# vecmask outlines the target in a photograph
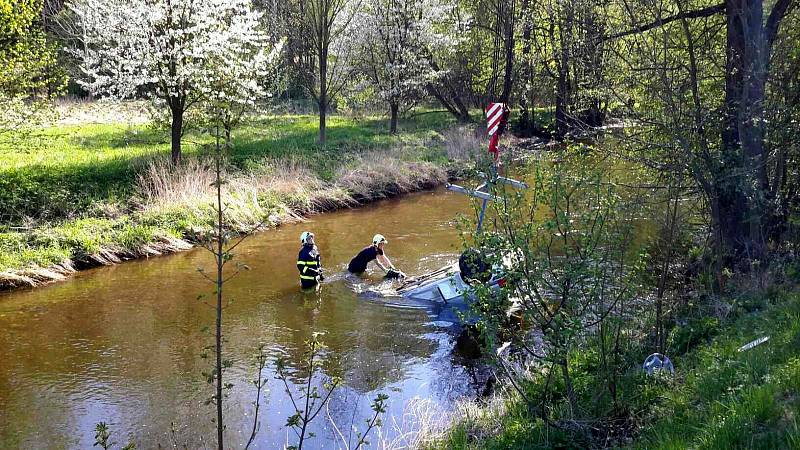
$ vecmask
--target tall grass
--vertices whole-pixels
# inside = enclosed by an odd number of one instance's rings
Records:
[[[167,156],[162,156],[148,161],[136,176],[137,189],[148,208],[157,208],[166,206],[185,205],[211,201],[213,193],[213,183],[215,178],[211,160],[204,161],[200,158],[186,158],[179,167],[175,167]]]
[[[251,211],[253,216],[264,215],[277,208],[295,214],[308,214],[433,187],[447,181],[447,172],[435,164],[423,162],[404,161],[392,156],[391,152],[374,152],[355,157],[349,164],[338,169],[333,183],[326,182],[311,172],[301,159],[291,158],[283,160],[264,159],[254,171],[240,171],[227,164],[225,169],[226,189],[224,201],[230,211]],[[137,191],[143,200],[142,210],[155,211],[177,207],[201,209],[213,200],[214,190],[212,185],[214,178],[212,162],[201,157],[188,159],[179,167],[175,168],[165,156],[147,162],[137,176]]]
[[[448,128],[443,134],[447,156],[452,160],[461,161],[471,161],[476,160],[483,153],[485,146],[485,131],[480,127],[476,127],[465,125]]]
[[[447,180],[447,174],[444,169],[434,164],[425,162],[405,162],[390,156],[385,153],[373,153],[358,158],[354,163],[339,170],[336,177],[336,184],[347,191],[358,201],[367,201],[405,193],[442,184]]]
[[[442,408],[430,399],[426,399],[415,397],[408,401],[400,418],[392,417],[390,422],[384,423],[382,428],[378,428],[375,448],[382,450],[420,449],[437,439],[450,427],[457,412],[443,410]]]
[[[338,207],[357,204],[345,189],[335,185],[328,185],[314,175],[297,160],[265,160],[256,171],[240,171],[226,164],[223,176],[226,181],[223,199],[227,221],[238,231],[245,232],[262,224],[274,224],[281,221],[298,219],[302,215]],[[137,176],[137,191],[143,200],[141,211],[145,214],[155,214],[177,210],[191,211],[194,217],[201,218],[209,212],[209,206],[215,199],[213,161],[200,157],[188,158],[176,169],[167,157],[158,157],[147,163]],[[196,225],[204,224],[204,220],[199,220]]]

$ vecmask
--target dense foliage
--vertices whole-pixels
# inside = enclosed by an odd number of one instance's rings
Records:
[[[56,44],[48,40],[40,22],[42,5],[40,0],[3,0],[0,5],[0,135],[6,132],[27,128],[37,117],[40,111],[39,104],[34,101],[38,97],[59,93],[64,81],[63,69],[56,65]]]

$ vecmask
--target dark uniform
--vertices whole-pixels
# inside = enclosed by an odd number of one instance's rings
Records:
[[[348,266],[349,272],[356,274],[362,273],[366,271],[368,263],[376,259],[378,255],[382,255],[385,253],[375,245],[370,245],[359,252],[350,262]]]
[[[301,249],[298,256],[297,267],[300,273],[300,280],[302,288],[310,288],[316,286],[318,283],[317,277],[321,275],[320,255],[316,245],[309,245],[305,244]]]

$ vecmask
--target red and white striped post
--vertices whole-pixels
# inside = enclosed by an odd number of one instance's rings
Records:
[[[487,180],[475,189],[469,189],[456,185],[450,184],[446,185],[448,189],[478,198],[482,200],[482,204],[477,224],[476,233],[480,233],[485,216],[488,202],[495,199],[495,194],[491,188],[495,184],[500,183],[512,186],[518,188],[528,188],[527,184],[523,182],[499,176],[497,172],[497,164],[499,161],[499,149],[498,145],[500,137],[505,130],[510,112],[510,110],[506,104],[502,103],[490,103],[486,109],[487,125],[487,133],[490,139],[489,146],[489,152],[494,154],[494,163],[492,166],[490,174],[484,175]]]
[[[486,107],[487,127],[487,132],[490,140],[489,143],[489,152],[494,154],[494,158],[495,164],[499,159],[499,149],[498,145],[500,136],[505,130],[510,111],[506,104],[502,103],[491,103]]]

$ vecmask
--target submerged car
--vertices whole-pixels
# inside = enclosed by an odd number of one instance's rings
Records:
[[[397,289],[398,294],[408,299],[429,301],[450,304],[467,306],[474,297],[474,287],[480,283],[497,290],[506,284],[503,272],[503,267],[490,266],[477,249],[469,249],[460,256],[459,261],[424,275],[416,277],[407,281]]]

